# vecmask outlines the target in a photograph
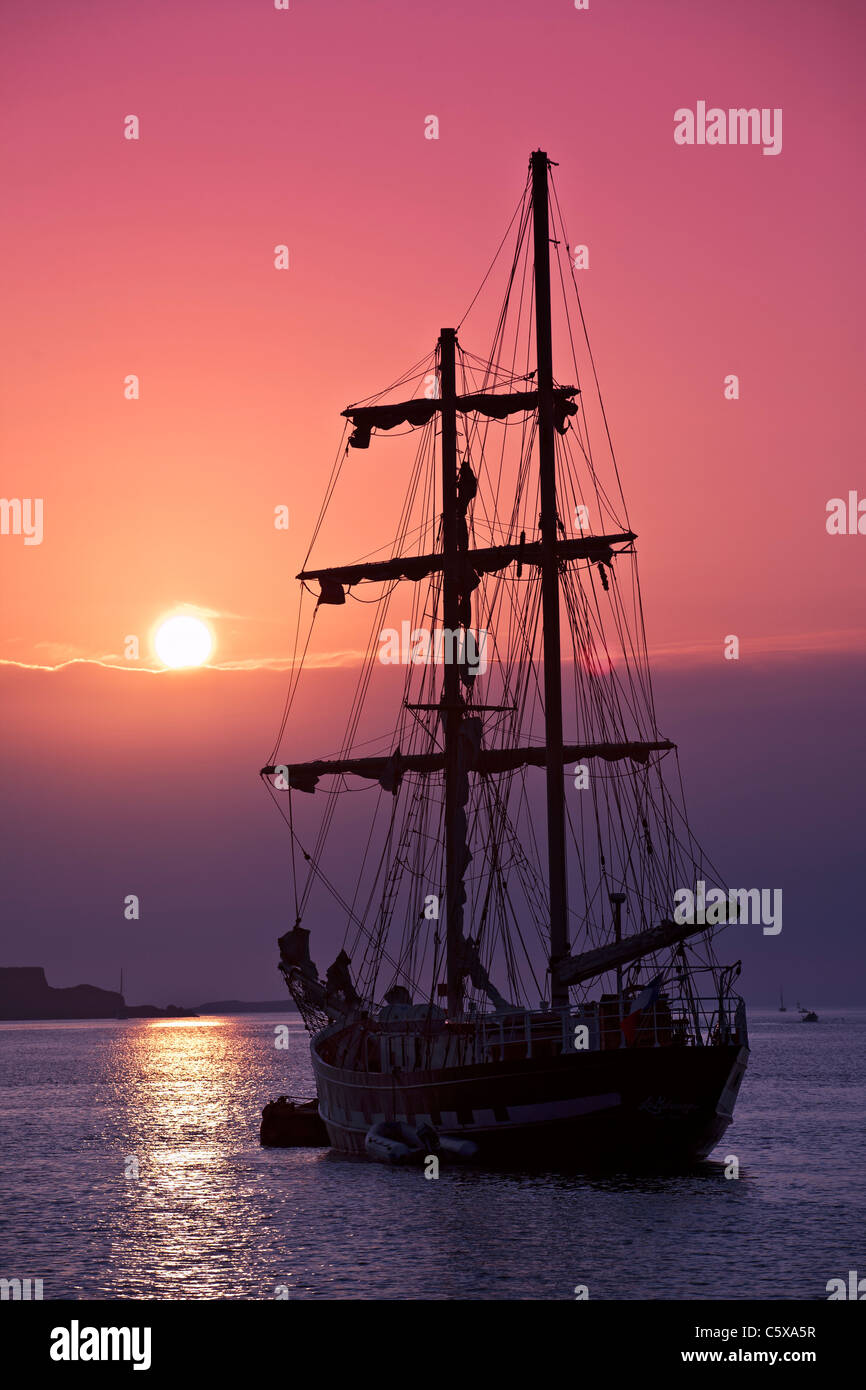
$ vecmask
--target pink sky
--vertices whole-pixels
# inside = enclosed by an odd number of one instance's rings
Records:
[[[459,318],[481,278],[518,197],[531,147],[550,150],[571,235],[591,248],[581,285],[641,555],[651,646],[712,649],[729,631],[756,645],[861,646],[864,576],[859,540],[825,535],[826,500],[865,485],[860,446],[863,185],[854,63],[865,25],[849,5],[617,3],[596,0],[585,13],[561,4],[386,5],[187,3],[140,8],[51,4],[5,13],[4,189],[10,209],[2,246],[4,495],[44,497],[45,541],[37,548],[3,536],[3,659],[52,663],[65,655],[106,656],[180,602],[235,616],[217,623],[222,660],[284,656],[286,617],[346,405],[377,389],[432,347],[440,325]],[[784,109],[784,151],[774,159],[751,147],[683,148],[673,144],[673,110],[697,101]],[[350,559],[387,540],[387,479],[375,478],[375,455],[353,457],[342,524],[328,535],[322,561]],[[484,352],[491,322],[469,318],[463,340]],[[284,501],[292,510],[289,534],[273,531],[272,507]],[[291,270],[273,270],[273,245],[290,245]],[[726,373],[740,375],[741,400],[723,400]],[[122,139],[123,117],[140,116],[141,140]],[[123,379],[140,375],[141,400],[123,400]],[[439,116],[440,140],[424,139],[424,116]]]
[[[725,635],[740,635],[741,667],[796,651],[805,664],[863,651],[866,537],[827,536],[827,499],[866,489],[862,442],[864,279],[861,72],[866,13],[846,1],[592,0],[586,12],[566,0],[450,0],[437,4],[294,0],[286,13],[261,0],[165,0],[140,6],[48,0],[0,14],[3,96],[0,170],[7,213],[0,243],[0,294],[4,307],[0,394],[1,495],[44,498],[43,544],[0,535],[0,674],[20,748],[75,746],[74,786],[103,750],[117,768],[125,740],[172,761],[214,721],[226,738],[224,699],[239,716],[253,765],[267,750],[282,696],[249,669],[181,677],[156,701],[142,696],[147,636],[159,615],[186,604],[214,614],[218,662],[255,666],[284,662],[290,651],[300,568],[341,432],[340,410],[379,389],[432,348],[440,327],[457,321],[474,294],[519,197],[531,148],[548,149],[571,237],[591,249],[581,288],[639,552],[650,648],[670,662],[720,661]],[[335,522],[315,553],[322,564],[349,561],[390,541],[396,489],[375,449],[350,456]],[[769,159],[756,147],[678,147],[673,140],[675,109],[699,102],[783,110],[783,152]],[[144,661],[82,685],[74,674],[19,670],[76,659],[117,661],[126,634],[141,636]],[[361,647],[369,614],[352,608],[328,611],[323,651]],[[460,334],[465,348],[484,354],[493,324],[482,300]],[[92,834],[118,811],[103,787],[88,808]],[[51,962],[43,939],[16,951],[24,963]],[[273,507],[290,506],[290,531],[273,529]],[[273,269],[273,247],[289,245],[291,269]],[[726,374],[740,376],[740,401],[723,399]],[[141,118],[141,140],[122,138],[127,114]],[[140,376],[141,399],[124,400],[124,377]],[[427,115],[439,116],[440,139],[423,138]],[[814,709],[816,726],[833,726],[833,709]],[[230,805],[215,833],[232,842]],[[780,699],[791,679],[779,666]]]

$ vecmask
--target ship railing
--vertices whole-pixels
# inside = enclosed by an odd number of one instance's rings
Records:
[[[635,1001],[615,996],[582,1006],[544,1010],[526,1010],[475,1017],[475,1054],[478,1061],[508,1060],[566,1054],[577,1051],[602,1051],[630,1047],[699,1047],[746,1043],[744,1010],[737,996],[722,997],[661,996],[653,1005],[638,1012],[632,1007]]]

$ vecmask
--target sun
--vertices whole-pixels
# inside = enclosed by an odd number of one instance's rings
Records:
[[[213,645],[211,629],[201,619],[186,615],[176,615],[162,621],[157,628],[154,638],[154,646],[158,657],[164,665],[171,668],[192,667],[202,665],[210,655]]]

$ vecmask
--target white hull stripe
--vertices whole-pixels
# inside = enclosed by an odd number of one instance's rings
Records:
[[[458,1124],[456,1112],[441,1112],[440,1130],[444,1133],[453,1132],[466,1136],[485,1131],[506,1129],[567,1119],[618,1107],[622,1102],[619,1093],[610,1093],[602,1095],[507,1107],[508,1120],[497,1121],[490,1110],[473,1111],[473,1124]],[[365,1132],[369,1125],[385,1119],[384,1114],[374,1114],[368,1124],[360,1112],[352,1111],[348,1125],[328,1115],[320,1103],[320,1115],[324,1122],[337,1128]],[[415,1122],[430,1121],[429,1116],[419,1114],[414,1116]],[[399,1121],[406,1121],[406,1114],[398,1114],[395,1118]]]

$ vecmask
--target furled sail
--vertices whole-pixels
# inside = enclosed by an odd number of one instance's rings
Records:
[[[462,977],[468,975],[474,985],[482,990],[498,1012],[511,1012],[516,1007],[503,997],[491,980],[481,961],[477,943],[471,938],[461,937],[458,967]]]
[[[303,571],[295,577],[304,581],[317,580],[321,587],[320,603],[344,603],[343,585],[350,587],[361,582],[387,582],[402,578],[417,581],[443,569],[443,556],[440,552],[416,556],[397,557],[386,561],[368,562]],[[476,576],[502,570],[512,563],[540,566],[542,562],[541,541],[514,543],[465,551],[465,562],[470,573]],[[561,563],[578,560],[610,565],[614,554],[613,546],[630,546],[636,539],[636,533],[628,532],[568,539],[557,542],[556,553]]]
[[[261,776],[277,777],[277,789],[293,789],[312,793],[321,775],[355,775],[379,781],[385,789],[396,793],[402,776],[409,772],[425,775],[440,772],[444,769],[444,753],[402,755],[399,748],[388,757],[351,758],[267,766],[261,769]],[[652,752],[668,752],[676,746],[668,740],[591,743],[563,746],[563,762],[598,757],[610,762],[628,759],[646,765]],[[506,749],[477,749],[469,765],[471,770],[482,775],[509,772],[525,766],[545,767],[547,758],[546,746]]]
[[[707,930],[707,925],[688,922],[680,925],[668,920],[657,926],[635,934],[622,940],[558,961],[554,968],[554,973],[562,984],[573,985],[590,979],[656,951],[672,946],[692,936]]]
[[[353,448],[369,448],[372,429],[390,430],[402,424],[421,427],[427,424],[441,407],[441,400],[421,398],[404,402],[363,407],[350,407],[341,413],[353,423],[355,429],[348,442]],[[457,397],[456,410],[465,414],[476,413],[500,420],[511,414],[535,410],[538,404],[538,391],[509,393],[483,393]],[[556,427],[561,433],[565,432],[568,417],[575,415],[578,408],[573,398],[580,393],[575,387],[555,387],[554,392],[554,410]]]
[[[347,1015],[360,1002],[351,979],[349,956],[342,950],[327,971],[324,983],[319,978],[317,968],[310,955],[309,946],[309,931],[297,925],[278,939],[281,956],[280,966],[295,1001],[303,1012],[320,1013],[334,1019]]]

